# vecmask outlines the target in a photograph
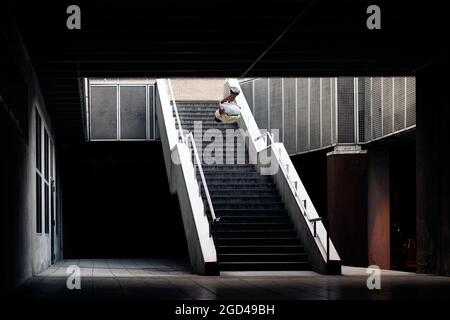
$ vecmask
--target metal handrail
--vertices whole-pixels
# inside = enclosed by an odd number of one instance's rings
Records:
[[[181,139],[182,142],[186,142],[184,140],[184,134],[182,129],[182,125],[180,120],[176,104],[176,102],[171,81],[170,79],[167,79],[169,90],[170,101],[172,102],[172,108],[175,112],[176,122],[177,120],[178,125],[178,129],[179,137],[177,138]]]
[[[215,223],[221,219],[216,217],[209,191],[204,174],[197,148],[192,132],[189,133],[185,136],[182,129],[182,126],[177,107],[172,85],[170,79],[167,79],[169,90],[170,102],[171,100],[173,110],[175,111],[175,117],[178,124],[178,128],[179,138],[189,149],[189,140],[193,141],[192,142],[192,148],[194,152],[195,159],[200,172],[201,180],[205,192],[213,223],[212,229],[210,225],[210,237],[212,234],[215,238]],[[199,184],[199,190],[201,195],[201,189]],[[206,216],[206,209],[205,214]]]
[[[189,149],[189,139],[192,143],[192,149],[194,152],[195,161],[200,173],[201,181],[202,184],[204,189],[210,211],[211,216],[213,224],[212,229],[210,225],[210,235],[214,235],[212,236],[215,237],[215,223],[219,221],[221,217],[216,217],[211,198],[202,167],[200,158],[198,154],[198,150],[192,132],[189,132],[185,137],[185,143]],[[199,184],[199,191],[201,195],[201,189]],[[206,209],[205,211],[205,216],[206,214]]]
[[[276,151],[272,148],[275,157],[279,164],[288,183],[295,191],[294,196],[302,203],[303,207],[303,211],[305,216],[309,222],[313,224],[314,237],[319,239],[326,251],[327,265],[329,262],[329,249],[330,239],[328,230],[325,227],[326,237],[326,244],[323,244],[321,239],[317,236],[316,227],[316,222],[326,220],[326,218],[320,217],[314,218],[310,218],[307,213],[306,200],[300,200],[297,191],[297,184],[296,180],[293,186],[292,182],[289,176],[288,172],[285,171],[281,158],[277,155]],[[254,139],[257,141],[263,138],[267,138],[265,140],[267,145],[266,148],[268,148],[274,144],[273,134],[267,131],[258,137]],[[286,164],[286,170],[288,170],[288,164]],[[269,143],[270,140],[270,145]]]

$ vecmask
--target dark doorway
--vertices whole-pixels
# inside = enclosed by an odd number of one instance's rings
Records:
[[[92,142],[65,146],[62,151],[62,171],[61,175],[63,198],[63,231],[64,258],[138,258],[161,257],[188,257],[187,248],[178,200],[170,194],[161,146],[159,142]]]

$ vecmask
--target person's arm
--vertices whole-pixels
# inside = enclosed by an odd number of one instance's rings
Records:
[[[230,94],[227,96],[223,99],[222,99],[220,103],[222,104],[223,103],[227,101],[230,101],[231,97],[232,99],[232,94]]]
[[[221,114],[221,116],[224,112],[224,106],[222,105],[222,101],[219,105],[219,114]]]

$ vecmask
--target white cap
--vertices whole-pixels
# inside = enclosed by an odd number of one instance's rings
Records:
[[[239,88],[232,86],[228,89],[230,89],[230,92],[237,95],[241,93],[240,92]]]

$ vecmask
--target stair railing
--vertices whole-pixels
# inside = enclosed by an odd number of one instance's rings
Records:
[[[241,108],[241,114],[242,116],[240,126],[244,127],[249,138],[249,148],[254,156],[258,157],[261,151],[265,150],[270,148],[274,156],[271,158],[275,167],[281,168],[280,174],[284,179],[285,184],[291,191],[292,198],[297,203],[298,213],[302,216],[306,226],[309,230],[319,249],[327,270],[330,266],[332,271],[335,265],[340,267],[340,258],[328,234],[328,220],[320,217],[315,209],[313,204],[283,144],[275,142],[272,135],[268,132],[263,136],[243,94],[236,96],[236,102]],[[227,93],[230,86],[241,87],[237,79],[228,78],[224,88]],[[317,259],[317,267],[326,272],[321,265]],[[261,140],[265,137],[265,141]],[[295,215],[295,211],[291,212]]]
[[[292,180],[289,174],[289,164],[285,164],[282,162],[281,155],[282,149],[280,148],[276,152],[274,141],[273,134],[268,131],[256,138],[256,140],[264,139],[266,146],[263,150],[271,147],[272,153],[275,157],[276,161],[278,162],[278,166],[282,171],[288,183],[294,191],[294,195],[297,200],[304,215],[308,222],[312,225],[313,229],[313,234],[315,238],[319,239],[323,247],[326,251],[326,260],[327,264],[329,263],[330,253],[329,255],[330,242],[329,231],[325,227],[326,237],[325,243],[319,236],[317,232],[316,223],[320,221],[325,221],[326,219],[322,217],[310,217],[307,212],[306,200],[300,198],[298,188],[300,181]]]
[[[197,167],[200,174],[201,180],[202,181],[198,181],[199,191],[201,198],[201,194],[202,186],[205,193],[212,220],[210,222],[209,227],[210,231],[210,235],[215,239],[216,224],[220,219],[215,214],[211,198],[204,174],[197,148],[192,132],[185,135],[184,134],[182,129],[182,125],[177,108],[176,101],[171,81],[172,80],[168,79],[167,80],[169,91],[169,97],[173,111],[174,111],[175,115],[176,122],[178,123],[178,130],[179,140],[187,146],[190,151],[194,153],[194,157],[195,161],[193,163],[195,176],[197,180],[196,169]],[[204,212],[205,216],[207,215],[206,210]]]
[[[184,134],[182,128],[182,126],[177,108],[176,101],[173,90],[172,84],[170,79],[167,79],[168,86],[169,90],[169,97],[172,108],[172,109],[175,113],[175,117],[176,121],[178,124],[178,136],[179,142],[181,139],[181,142],[185,143],[185,139]]]
[[[184,141],[190,151],[194,153],[194,160],[195,158],[194,166],[194,170],[195,176],[197,179],[196,171],[196,167],[200,174],[201,179],[198,183],[200,196],[202,196],[201,194],[202,186],[205,193],[207,201],[211,216],[210,227],[210,235],[215,239],[216,224],[220,219],[220,217],[217,217],[215,213],[211,198],[201,163],[194,137],[191,131],[185,137]],[[204,212],[205,216],[207,216],[206,209]]]

